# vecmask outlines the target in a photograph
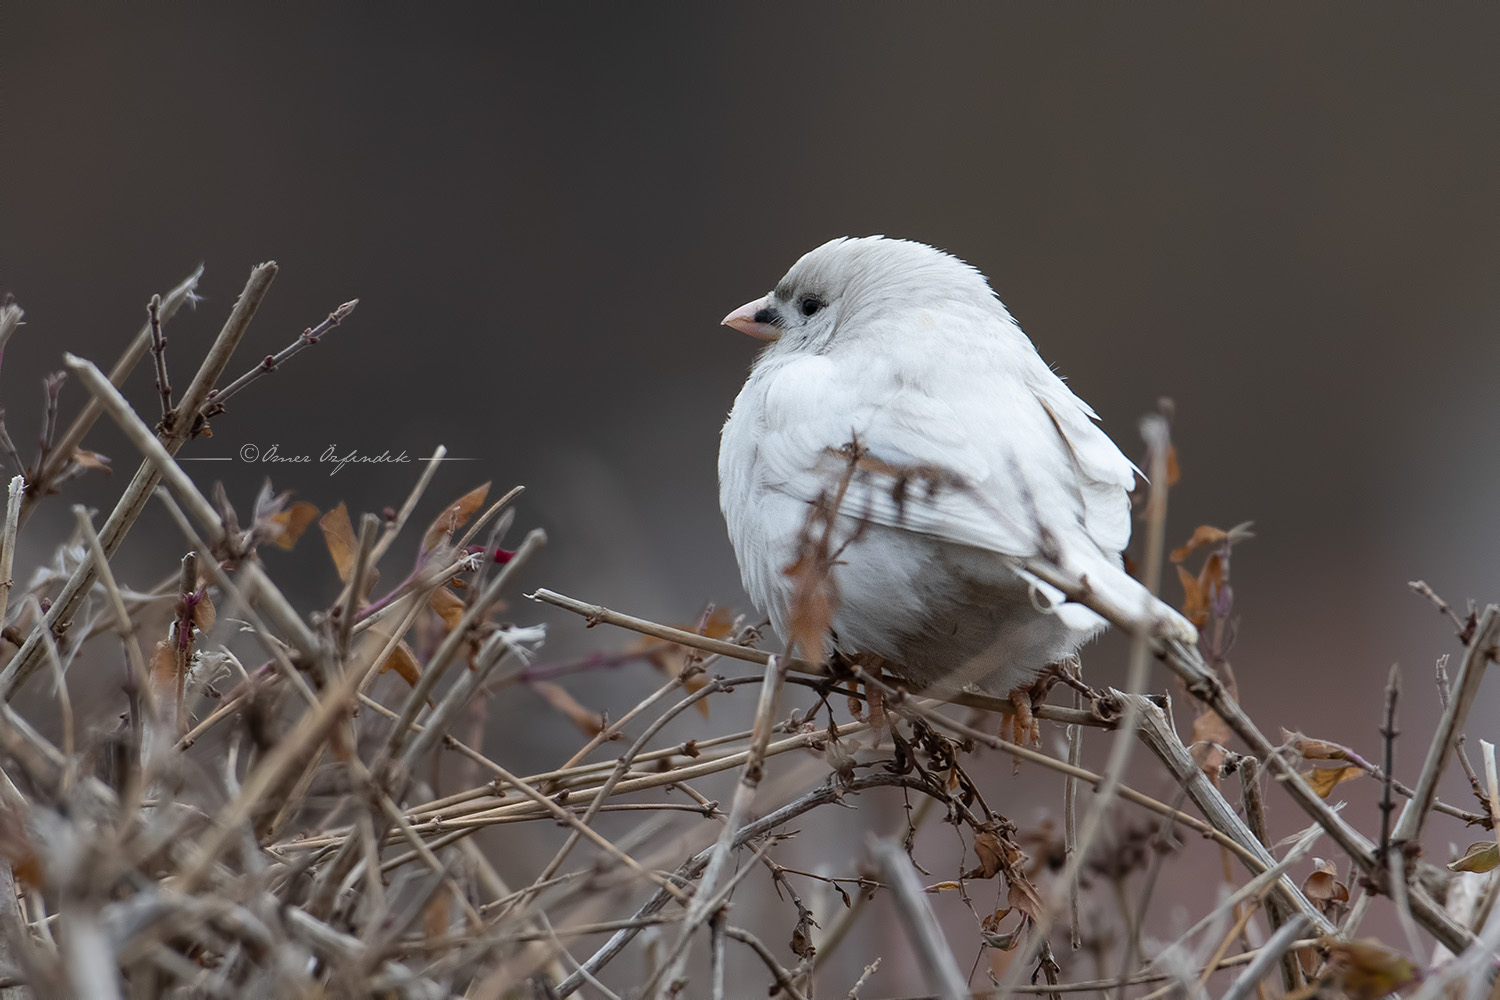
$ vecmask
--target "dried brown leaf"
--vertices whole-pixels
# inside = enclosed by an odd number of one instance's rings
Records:
[[[464,524],[477,511],[483,506],[491,486],[491,482],[486,482],[458,499],[447,507],[433,522],[424,536],[422,547],[424,553],[430,551],[441,542],[448,541],[456,529]]]
[[[1319,796],[1326,799],[1338,784],[1363,776],[1364,772],[1358,767],[1351,765],[1346,767],[1313,769],[1302,773],[1302,777]]]
[[[1352,756],[1348,748],[1333,742],[1308,737],[1299,732],[1296,733],[1283,729],[1282,733],[1284,742],[1306,760],[1351,760]]]
[[[1008,874],[1009,887],[1007,899],[1011,907],[1019,910],[1035,921],[1039,921],[1045,910],[1045,905],[1036,886],[1028,878],[1012,873]]]
[[[1228,537],[1228,533],[1222,529],[1207,525],[1200,525],[1186,544],[1171,551],[1168,558],[1174,563],[1180,563],[1195,550],[1203,546],[1220,543]]]
[[[281,529],[272,540],[276,546],[284,550],[291,550],[309,525],[318,517],[319,511],[312,503],[298,502],[272,516],[269,520]]]
[[[213,627],[216,620],[216,609],[210,597],[206,591],[201,591],[196,597],[192,613],[192,624],[201,631],[206,631]]]
[[[1233,734],[1225,721],[1213,710],[1205,710],[1193,720],[1191,756],[1208,779],[1217,786],[1224,759],[1223,747],[1232,740]]]
[[[352,572],[357,554],[358,544],[345,503],[340,502],[337,506],[322,516],[319,522],[324,538],[337,572],[341,580],[347,583]]]
[[[1184,616],[1196,626],[1200,628],[1206,624],[1209,614],[1208,596],[1195,577],[1180,565],[1175,567],[1184,590],[1185,596],[1181,609]]]
[[[816,953],[816,949],[812,944],[809,934],[810,928],[810,921],[799,921],[794,930],[788,944],[789,949],[800,958],[806,959],[813,957]]]
[[[590,738],[599,734],[604,729],[604,721],[601,715],[586,708],[575,699],[567,690],[552,682],[542,681],[534,681],[531,685],[534,690],[555,709],[565,715],[581,731]]]
[[[805,552],[783,572],[793,579],[789,621],[789,639],[793,654],[812,661],[822,661],[824,654],[824,645],[838,601],[835,584],[823,560]]]
[[[73,459],[81,468],[99,470],[110,476],[112,472],[109,458],[96,452],[78,448],[73,453]]]
[[[1500,845],[1494,840],[1475,842],[1467,848],[1463,856],[1447,865],[1448,869],[1455,872],[1487,873],[1500,865]]]
[[[999,926],[1008,915],[1014,911],[1009,907],[1004,907],[996,910],[984,918],[982,925],[985,931],[993,933],[998,931]]]
[[[1348,903],[1350,897],[1347,886],[1337,879],[1337,869],[1333,863],[1325,860],[1320,860],[1316,868],[1304,881],[1302,885],[1303,893],[1322,910],[1326,913],[1337,907]]]
[[[1342,941],[1326,937],[1322,943],[1329,953],[1328,966],[1332,979],[1351,1000],[1375,1000],[1393,993],[1417,980],[1418,970],[1412,961],[1372,940]]]
[[[715,608],[708,616],[690,625],[684,624],[675,626],[685,631],[690,631],[705,637],[729,641],[734,626],[735,618],[727,608]],[[655,641],[677,646],[677,644],[661,640]]]
[[[423,910],[423,920],[424,940],[429,956],[434,958],[441,954],[452,916],[454,895],[449,881],[445,880],[438,884]]]
[[[965,874],[965,878],[989,879],[995,877],[1003,868],[1006,857],[1006,849],[1000,838],[996,833],[986,830],[976,835],[974,839],[974,850],[979,863],[978,867]]]
[[[639,654],[667,676],[678,677],[703,654],[699,651],[671,641],[650,637],[644,637],[628,646],[629,651]],[[708,617],[692,624],[678,624],[674,627],[715,639],[730,640],[735,618],[725,609],[715,609]],[[683,689],[693,694],[710,682],[706,673],[698,673],[683,681]],[[695,704],[702,717],[709,718],[710,705],[706,698]]]
[[[158,641],[153,651],[149,667],[149,672],[152,682],[153,689],[157,692],[159,697],[166,697],[171,700],[175,700],[176,694],[177,656],[173,643],[169,640],[164,639]]]
[[[394,671],[411,686],[415,687],[422,674],[414,653],[410,646],[403,640],[398,642],[396,646],[380,667],[380,672]]]
[[[32,842],[31,836],[19,812],[10,809],[0,810],[0,860],[9,864],[15,879],[25,886],[35,889],[45,889],[45,871],[42,858]]]
[[[465,604],[454,592],[445,587],[440,587],[433,592],[428,602],[429,607],[444,621],[450,631],[457,626],[465,611]]]

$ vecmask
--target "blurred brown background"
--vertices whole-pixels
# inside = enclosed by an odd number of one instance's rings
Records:
[[[28,312],[5,357],[0,393],[18,443],[34,440],[42,376],[66,348],[107,363],[142,320],[144,301],[205,261],[204,304],[168,328],[181,379],[217,329],[253,263],[274,257],[282,267],[236,371],[355,295],[362,304],[345,328],[243,397],[184,455],[232,455],[246,442],[317,454],[327,446],[471,457],[442,470],[429,509],[483,479],[528,486],[517,527],[545,526],[552,542],[527,581],[672,622],[692,619],[705,601],[744,604],[715,500],[716,436],[755,347],[716,323],[728,309],[764,292],[799,254],[833,236],[879,232],[932,242],[975,264],[1130,455],[1142,451],[1134,421],[1163,395],[1175,398],[1183,480],[1172,501],[1171,535],[1179,542],[1199,523],[1257,522],[1234,565],[1242,697],[1268,732],[1283,724],[1375,750],[1381,684],[1392,661],[1405,668],[1404,727],[1425,744],[1434,656],[1458,649],[1447,627],[1405,584],[1422,577],[1452,601],[1500,599],[1500,456],[1494,373],[1500,360],[1500,79],[1493,59],[1500,9],[1482,5],[798,5],[0,5],[0,282]],[[270,470],[237,462],[192,467],[246,503],[265,474],[323,508],[345,499],[356,512],[400,503],[414,469]],[[517,620],[552,620],[551,656],[623,641],[521,603]],[[74,493],[106,509],[137,459],[106,427],[92,441],[123,469]],[[338,585],[314,550],[303,596],[327,601]],[[162,574],[144,528],[130,543],[144,580]],[[1500,689],[1492,680],[1474,713],[1494,740]],[[1109,646],[1089,660],[1096,679],[1120,676]],[[138,406],[155,406],[146,366],[129,386]],[[1379,792],[1345,785],[1363,811]],[[45,510],[61,530],[70,517],[62,501]],[[1415,770],[1417,742],[1397,757]],[[68,385],[65,415],[83,399]]]

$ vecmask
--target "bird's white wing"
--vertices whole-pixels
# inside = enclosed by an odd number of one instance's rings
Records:
[[[1110,554],[1120,552],[1128,544],[1131,531],[1131,509],[1128,495],[1134,485],[1137,469],[1098,425],[1096,412],[1067,388],[1061,379],[1048,370],[1046,376],[1031,380],[1035,395],[1055,423],[1058,433],[1071,456],[1084,509],[1084,522],[1088,534],[1099,547]]]
[[[1018,378],[1011,384],[987,387],[993,399],[974,394],[950,401],[894,383],[889,391],[873,391],[869,379],[852,386],[826,358],[808,356],[780,367],[767,382],[760,441],[762,485],[809,503],[834,495],[846,474],[850,480],[839,511],[847,516],[1013,556],[1036,555],[1046,534],[1061,538],[1074,537],[1088,517],[1087,490],[1078,473],[1078,459],[1058,417]],[[846,448],[856,443],[857,455]]]

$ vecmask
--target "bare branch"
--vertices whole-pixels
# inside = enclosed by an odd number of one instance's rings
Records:
[[[1384,867],[1378,862],[1375,845],[1334,812],[1281,755],[1237,703],[1229,696],[1222,683],[1206,669],[1197,651],[1174,639],[1151,639],[1153,647],[1169,668],[1183,679],[1189,692],[1213,709],[1252,750],[1272,767],[1285,789],[1299,806],[1317,821],[1351,857],[1366,875],[1382,878]],[[1023,560],[1026,569],[1132,634],[1158,635],[1159,628],[1156,622],[1142,619],[1135,609],[1121,608],[1102,598],[1093,590],[1051,564],[1038,560]],[[1450,918],[1419,885],[1411,888],[1412,915],[1430,932],[1452,950],[1462,950],[1473,935]],[[1500,624],[1500,610],[1493,617],[1487,609],[1486,616],[1491,619],[1489,632]],[[1477,636],[1470,648],[1490,648]],[[1400,822],[1393,840],[1402,840]],[[1451,742],[1452,728],[1442,738]],[[1463,700],[1455,696],[1454,705]],[[1417,806],[1414,800],[1407,809]]]
[[[716,844],[714,852],[690,903],[673,950],[675,957],[662,978],[663,990],[675,990],[674,984],[679,979],[686,960],[686,942],[712,913],[708,905],[728,864],[732,848],[739,831],[747,822],[762,777],[766,750],[774,727],[774,718],[786,677],[786,667],[774,656],[767,665],[753,725],[749,752],[733,797],[730,813]]]
[[[39,447],[38,456],[32,468],[39,469],[43,467],[51,454],[56,428],[59,392],[66,379],[66,372],[56,372],[44,378],[43,382],[44,394],[44,413],[39,438]]]
[[[163,428],[172,411],[171,390],[165,357],[167,343],[160,314],[162,302],[159,295],[153,295],[148,304],[148,322],[151,332],[151,352],[154,360],[157,388],[161,398]]]
[[[180,407],[201,406],[209,388],[218,378],[241,339],[275,276],[276,264],[269,262],[254,269],[247,284],[209,353],[183,398]],[[0,675],[0,698],[9,701],[40,664],[42,649],[42,630],[56,630],[61,622],[70,620],[95,580],[94,563],[87,560],[74,572],[47,613]],[[160,477],[159,464],[145,458],[99,533],[106,554],[112,556],[141,513]],[[170,454],[174,454],[188,438],[186,433],[179,425],[161,438],[161,446]],[[96,386],[90,385],[90,390],[102,405],[102,398]],[[30,486],[35,490],[41,478]]]
[[[1500,639],[1500,607],[1491,605],[1485,608],[1467,648],[1447,704],[1436,729],[1411,799],[1401,813],[1391,838],[1394,843],[1414,843],[1418,841],[1436,796],[1437,786],[1457,734],[1461,731],[1469,709],[1477,695],[1486,667],[1496,656],[1496,646]],[[1461,950],[1462,942],[1458,947],[1448,946],[1455,951]]]
[[[1305,914],[1297,914],[1292,917],[1260,950],[1247,969],[1235,981],[1224,995],[1223,1000],[1244,1000],[1283,955],[1292,952],[1294,943],[1307,925],[1308,919]]]
[[[359,300],[353,299],[340,305],[315,327],[306,329],[285,348],[273,355],[268,355],[258,364],[222,389],[211,389],[198,412],[203,420],[224,412],[224,403],[263,376],[275,371],[283,364],[302,351],[320,342],[321,338],[341,324],[357,307]]]
[[[25,524],[35,506],[64,471],[83,439],[102,413],[102,408],[95,399],[85,405],[58,442],[51,459],[36,471],[34,481],[28,484],[28,491],[19,522]],[[119,388],[145,354],[153,340],[149,321],[140,330],[110,370],[110,382]],[[196,289],[203,272],[202,265],[164,296],[158,313],[161,323],[170,320],[184,303],[198,301]],[[106,546],[107,551],[113,552],[113,546]],[[252,273],[252,285],[256,276]]]
[[[967,979],[961,971],[924,896],[909,859],[899,845],[890,840],[872,839],[867,846],[873,856],[882,880],[892,892],[897,912],[905,929],[905,937],[915,951],[926,981],[942,1000],[968,1000],[970,995]]]
[[[1400,673],[1397,665],[1393,664],[1389,672],[1385,695],[1384,721],[1379,731],[1382,738],[1384,751],[1383,779],[1382,783],[1380,849],[1382,856],[1389,858],[1392,846],[1390,837],[1392,813],[1394,809],[1392,786],[1394,766],[1395,740],[1399,733],[1396,727],[1396,710],[1400,692]]]
[[[14,584],[14,559],[20,511],[25,485],[23,477],[17,474],[10,481],[3,528],[0,528],[0,627],[5,623],[10,595]]]

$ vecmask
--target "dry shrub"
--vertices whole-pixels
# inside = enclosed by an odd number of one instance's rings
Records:
[[[875,996],[923,986],[945,997],[1073,992],[1346,995],[1482,996],[1495,974],[1495,840],[1479,839],[1445,870],[1423,860],[1420,842],[1430,816],[1495,831],[1494,749],[1485,744],[1482,778],[1467,758],[1461,729],[1500,632],[1500,611],[1456,613],[1419,585],[1455,625],[1463,651],[1438,730],[1427,739],[1413,786],[1391,774],[1398,686],[1389,687],[1380,766],[1351,748],[1297,733],[1273,745],[1237,703],[1228,657],[1236,626],[1229,557],[1248,530],[1201,527],[1171,556],[1201,638],[1195,649],[1164,639],[1140,610],[1112,606],[1042,557],[1023,567],[1110,620],[1181,680],[1176,694],[1196,706],[1184,746],[1159,695],[1092,688],[1068,673],[1035,716],[1065,728],[1068,749],[1057,754],[998,738],[992,716],[1013,706],[971,690],[923,698],[872,662],[819,661],[838,593],[829,573],[861,522],[839,506],[862,455],[856,441],[809,520],[794,577],[794,656],[761,651],[761,631],[711,607],[690,627],[663,626],[542,589],[535,599],[642,636],[573,662],[537,662],[543,631],[498,620],[544,536],[532,530],[514,550],[503,548],[515,489],[492,502],[488,483],[447,504],[419,535],[406,530],[436,461],[397,508],[353,520],[342,505],[324,513],[266,487],[243,512],[218,489],[206,497],[172,458],[185,442],[236,416],[226,403],[350,318],[352,302],[216,391],[276,268],[258,266],[188,388],[174,400],[163,327],[193,294],[197,275],[150,303],[147,322],[112,371],[117,385],[151,352],[162,414],[151,427],[89,361],[66,361],[92,401],[60,432],[57,375],[47,377],[41,451],[29,464],[0,432],[14,469],[0,544],[0,690],[0,989],[43,996],[755,996]],[[101,529],[79,507],[77,531],[45,566],[13,567],[18,535],[36,504],[111,462],[81,445],[99,415],[117,422],[143,458]],[[513,744],[487,755],[481,741],[489,695],[525,685],[573,729],[577,750],[543,773],[517,773]],[[294,608],[257,556],[263,546],[290,548],[316,523],[343,591],[329,608]],[[164,504],[182,533],[181,564],[168,582],[142,588],[118,578],[113,556],[145,504]],[[1192,840],[1222,856],[1222,891],[1174,931],[1149,904],[1160,883],[1188,879]],[[85,647],[119,671],[90,679],[121,712],[120,726],[101,735],[75,731],[68,667]],[[610,713],[556,683],[558,676],[644,663],[654,688],[634,705]],[[1019,760],[1052,796],[1049,813],[1022,825],[1006,813],[982,755],[998,751]],[[540,865],[487,855],[474,834],[519,825],[553,848]],[[1379,831],[1363,832],[1325,801],[1341,789],[1375,787],[1383,804]],[[1263,796],[1295,803],[1311,824],[1283,843],[1268,834]],[[1124,780],[1135,733],[1166,796],[1149,796]],[[1436,799],[1437,780],[1458,759],[1477,801],[1464,808]],[[1081,734],[1094,728],[1112,751],[1104,774],[1082,768]],[[1359,939],[1361,921],[1374,910],[1395,914],[1395,943]],[[1160,520],[1177,455],[1165,451],[1156,501],[1142,508]],[[748,730],[727,699],[738,689],[759,692]],[[49,728],[16,707],[51,703],[61,723]],[[0,309],[0,348],[21,322],[19,307]],[[821,840],[796,831],[822,822],[846,833]],[[1327,837],[1335,862],[1308,853]],[[730,790],[727,809],[699,786]]]

